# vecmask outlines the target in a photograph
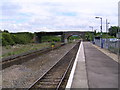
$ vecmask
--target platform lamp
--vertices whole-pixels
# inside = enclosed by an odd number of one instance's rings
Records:
[[[117,40],[118,43],[118,62],[120,62],[120,27],[118,25],[118,37],[117,35],[118,41]]]
[[[90,29],[91,27],[93,32],[93,26],[89,26]]]
[[[94,39],[94,34],[92,34],[92,43]],[[92,33],[93,31],[93,27],[94,26],[90,26],[88,27],[92,29]]]
[[[101,24],[100,28],[101,30],[101,36],[100,34],[101,39],[100,37],[101,48],[103,48],[103,44],[102,35],[102,17],[95,17],[96,19],[100,18],[101,20]]]
[[[106,31],[107,37],[106,42],[106,46],[109,50],[109,46],[108,37],[108,25],[110,24],[106,18]]]

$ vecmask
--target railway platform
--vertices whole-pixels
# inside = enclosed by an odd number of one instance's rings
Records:
[[[75,61],[69,78],[66,86],[66,89],[75,88],[85,88],[85,90],[88,90],[90,88],[94,88],[94,89],[95,90],[95,88],[108,88],[110,88],[106,90],[118,90],[119,85],[118,81],[119,77],[118,79],[118,74],[119,68],[118,70],[119,63],[114,60],[96,48],[89,42],[81,42],[79,49],[77,53]]]

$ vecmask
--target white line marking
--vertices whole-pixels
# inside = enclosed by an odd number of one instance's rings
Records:
[[[68,80],[66,87],[66,90],[70,89],[72,84],[75,71],[78,59],[78,56],[80,52],[81,47],[82,49],[82,42],[83,44],[82,40],[81,43],[79,47],[79,49],[77,53],[76,58],[74,62],[73,69],[72,67],[71,73]]]

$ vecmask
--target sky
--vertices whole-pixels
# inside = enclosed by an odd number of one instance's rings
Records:
[[[92,28],[89,27],[92,26],[94,30],[100,31],[100,19],[96,19],[95,16],[102,17],[102,19],[103,31],[107,31],[105,30],[106,22],[106,18],[110,24],[109,23],[109,27],[112,26],[117,26],[118,24],[118,4],[119,0],[1,0],[0,5],[0,29],[3,30],[7,30],[10,32],[31,32],[50,31],[65,31],[63,30],[74,31],[92,31]]]

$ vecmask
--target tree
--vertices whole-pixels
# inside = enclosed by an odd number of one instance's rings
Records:
[[[14,45],[15,43],[12,38],[10,34],[10,33],[3,32],[2,35],[2,44],[3,46],[10,45]]]
[[[109,35],[117,37],[116,36],[116,35],[118,31],[120,28],[116,26],[111,26],[109,29]]]
[[[85,34],[86,40],[91,41],[93,40],[93,36],[94,32],[93,34],[90,32],[88,32]]]
[[[8,33],[10,32],[7,30],[2,31]]]
[[[94,31],[94,35],[96,35],[97,34],[95,29]]]

